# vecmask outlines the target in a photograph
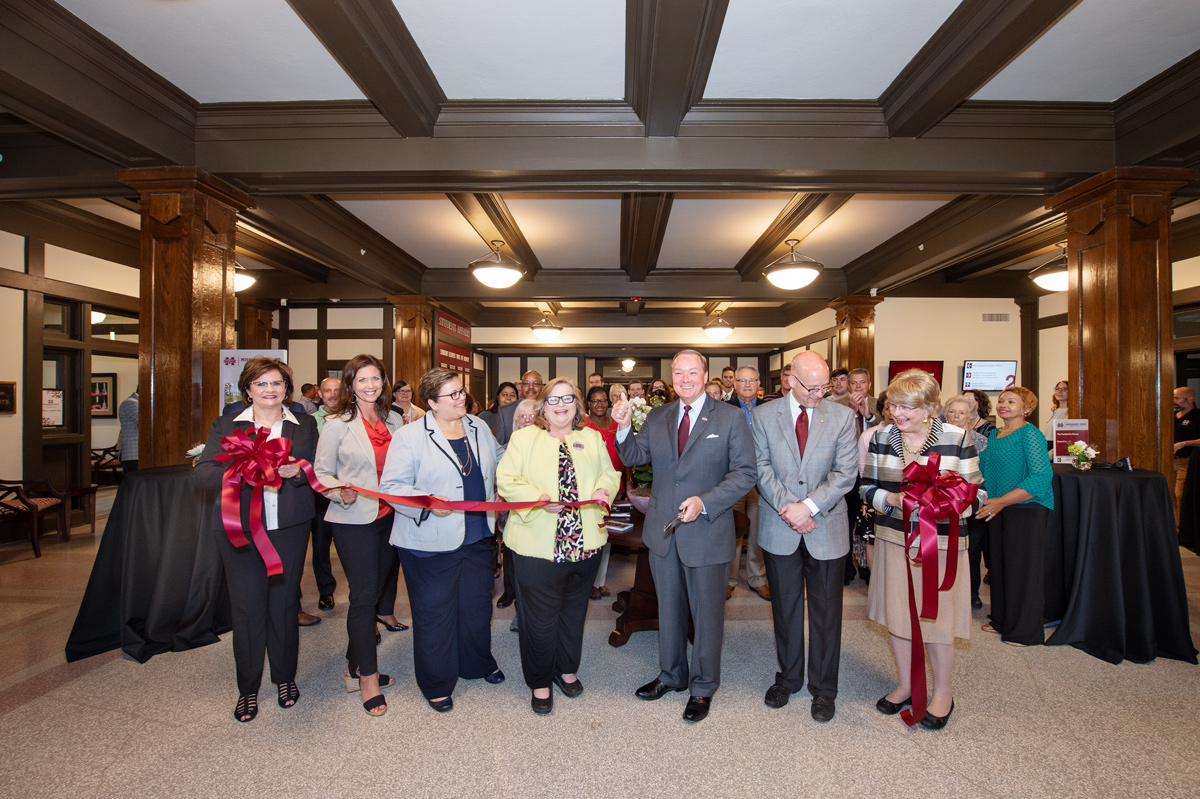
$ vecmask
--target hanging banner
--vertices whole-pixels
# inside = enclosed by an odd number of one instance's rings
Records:
[[[463,382],[467,382],[471,374],[472,366],[472,356],[470,351],[444,342],[438,342],[437,347],[437,366],[464,375]]]
[[[469,344],[471,341],[471,326],[466,322],[442,311],[438,311],[437,316],[438,331],[445,336],[465,342]]]

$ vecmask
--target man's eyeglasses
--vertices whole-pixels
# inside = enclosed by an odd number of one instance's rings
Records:
[[[545,399],[545,404],[552,406],[558,405],[560,402],[566,405],[570,405],[575,402],[576,398],[573,394],[566,394],[568,395],[554,396],[550,396]]]
[[[828,383],[821,386],[809,387],[796,378],[793,378],[794,382],[807,392],[812,393],[825,393],[832,388],[832,384]]]
[[[738,379],[734,382],[741,384],[750,384],[759,382],[757,378],[749,378],[747,379]]]
[[[256,382],[251,382],[249,385],[260,390],[268,388],[276,390],[284,388],[286,384],[284,381],[258,381]]]
[[[607,404],[609,400],[602,398],[594,398],[588,401],[590,405],[591,404]]]
[[[539,387],[544,385],[544,383],[540,381],[522,381],[521,386],[527,386],[532,387],[537,386]]]
[[[456,401],[464,397],[467,393],[465,388],[445,394],[437,395],[437,398],[450,398],[451,400]]]

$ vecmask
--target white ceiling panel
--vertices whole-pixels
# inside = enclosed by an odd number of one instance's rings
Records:
[[[736,264],[778,215],[793,195],[789,194],[697,196],[677,195],[673,203],[658,262],[657,269],[729,269]]]
[[[960,0],[924,0],[918,3],[887,0],[730,0],[705,91],[705,98],[876,99],[958,5]]]
[[[101,199],[63,199],[64,203],[129,227],[140,230],[141,222],[140,214],[136,212]]]
[[[199,102],[225,102],[363,99],[362,93],[284,0],[64,0],[59,0],[61,5]]]
[[[1030,101],[1114,101],[1200,48],[1200,3],[1195,0],[1157,0],[1153,3],[1124,0],[1084,0],[979,91],[972,99]]]
[[[503,200],[544,269],[620,269],[620,199],[618,195],[575,197],[568,195],[552,198],[543,195],[527,196],[506,193]]]
[[[599,99],[620,100],[625,93],[625,0],[589,0],[585,2],[563,2],[559,0],[437,0],[393,0],[448,99],[552,99],[575,100]]]
[[[955,195],[913,195],[857,194],[799,244],[796,250],[816,260],[828,268],[839,268],[912,225],[953,199]]]
[[[337,203],[429,268],[465,268],[469,262],[486,254],[489,248],[453,204],[443,195],[330,195]]]

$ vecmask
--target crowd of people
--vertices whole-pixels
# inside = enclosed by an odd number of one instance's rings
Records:
[[[989,421],[991,400],[984,392],[968,392],[942,403],[939,382],[917,369],[902,373],[876,398],[866,368],[832,370],[817,352],[801,352],[782,368],[780,389],[767,394],[755,366],[727,367],[712,381],[703,354],[684,349],[671,362],[670,380],[608,384],[595,372],[584,389],[562,376],[546,381],[536,370],[499,385],[484,410],[453,371],[433,368],[414,383],[390,380],[384,363],[366,354],[347,361],[340,376],[302,386],[297,405],[291,368],[274,358],[248,360],[237,385],[242,399],[216,419],[194,474],[198,486],[222,488],[233,439],[246,432],[291,440],[290,458],[276,469],[281,484],[260,489],[244,483],[235,502],[246,535],[255,512],[283,568],[273,577],[258,537],[228,535],[230,495],[217,498],[214,528],[231,598],[238,722],[255,719],[265,657],[283,709],[297,704],[298,625],[320,621],[300,609],[300,580],[311,534],[319,610],[335,606],[329,545],[335,546],[348,584],[345,686],[372,717],[387,713],[384,690],[398,681],[380,670],[378,624],[395,633],[408,629],[393,614],[401,570],[411,609],[415,682],[432,710],[449,712],[458,679],[505,682],[491,642],[493,586],[502,571],[501,609],[515,603],[522,673],[535,714],[552,713],[554,686],[567,698],[581,695],[582,645],[588,600],[608,596],[606,507],[630,488],[633,470],[649,463],[654,476],[642,532],[659,600],[658,673],[633,693],[647,702],[687,690],[683,719],[696,723],[708,715],[720,683],[725,604],[744,575],[750,590],[771,604],[779,669],[763,700],[776,710],[807,685],[813,720],[826,723],[836,714],[844,587],[860,576],[868,585],[868,617],[887,629],[897,669],[897,683],[875,706],[889,716],[913,705],[913,646],[923,646],[934,680],[921,725],[941,730],[954,710],[952,678],[956,639],[969,639],[985,561],[991,586],[989,631],[1015,647],[1042,643],[1042,534],[1053,499],[1045,437],[1026,420],[1038,401],[1029,389],[1010,386],[997,399],[998,428]],[[913,535],[925,510],[906,497],[906,470],[931,463],[973,488],[957,519],[936,518],[938,562],[918,557]],[[935,567],[940,591],[933,617],[910,592]],[[969,578],[942,581],[960,554],[969,560]],[[506,511],[470,503],[516,503]],[[635,424],[634,404],[650,410]],[[910,613],[920,611],[918,638]],[[298,461],[312,463],[311,480]]]

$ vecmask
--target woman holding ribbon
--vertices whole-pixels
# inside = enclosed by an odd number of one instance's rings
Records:
[[[384,365],[376,357],[364,354],[353,357],[342,369],[342,388],[323,425],[313,467],[318,480],[332,490],[325,492],[331,501],[325,519],[332,524],[334,543],[349,585],[347,669],[344,678],[347,692],[359,691],[364,710],[371,716],[382,716],[388,709],[380,689],[394,685],[394,679],[379,673],[376,646],[376,621],[382,621],[391,629],[404,629],[394,618],[377,617],[382,598],[392,586],[391,600],[398,577],[397,557],[389,545],[393,514],[390,506],[355,489],[378,490],[381,472],[394,435],[403,424],[401,415],[390,411],[391,392]],[[384,602],[384,610],[390,611],[390,602]]]
[[[520,652],[526,685],[532,690],[531,707],[540,716],[553,710],[552,683],[568,697],[578,697],[584,689],[576,674],[580,663],[583,631],[589,594],[595,580],[608,536],[604,523],[605,509],[599,505],[563,505],[588,500],[608,504],[621,482],[600,433],[586,425],[582,394],[568,378],[555,378],[544,387],[538,397],[534,425],[513,433],[497,474],[498,491],[510,502],[543,501],[550,505],[511,511],[505,533],[506,543],[514,553]]]
[[[1004,422],[1003,428],[990,432],[987,449],[980,455],[980,465],[986,480],[990,497],[979,513],[979,518],[988,523],[987,539],[990,551],[991,597],[991,623],[983,626],[984,631],[1000,633],[1004,642],[1016,646],[1044,644],[1043,621],[1044,599],[1044,533],[1049,511],[1053,509],[1052,472],[1043,435],[1025,419],[1037,406],[1037,397],[1028,389],[1017,385],[1002,392],[997,402],[997,414]]]
[[[271,680],[278,686],[278,704],[285,709],[295,705],[299,697],[297,682],[299,589],[315,507],[314,494],[294,459],[312,459],[318,442],[316,420],[306,414],[294,415],[287,408],[294,386],[290,368],[277,359],[259,357],[248,360],[237,383],[246,410],[217,418],[193,474],[196,484],[206,489],[222,489],[214,519],[219,552],[231,601],[233,645],[239,695],[233,715],[239,723],[255,719],[265,653],[270,658]],[[262,463],[272,464],[263,475]],[[266,477],[261,489],[253,486]],[[250,512],[261,510],[252,520]]]
[[[969,432],[938,420],[940,387],[935,379],[918,369],[901,373],[888,387],[887,394],[894,423],[876,430],[869,445],[860,488],[864,501],[876,509],[874,566],[868,593],[868,618],[887,627],[899,675],[898,685],[876,703],[879,711],[890,716],[913,704],[913,709],[905,720],[920,718],[922,726],[935,730],[944,727],[954,707],[951,681],[955,638],[969,638],[971,623],[969,580],[957,578],[958,563],[968,544],[963,520],[986,501],[976,450]],[[919,503],[906,496],[921,475],[943,478]],[[926,708],[920,706],[925,695],[924,659],[927,654],[933,674],[933,693]],[[936,542],[922,540],[929,548],[906,545],[906,537],[923,527],[922,538],[936,532]],[[937,573],[923,574],[924,564],[914,561],[936,548]],[[940,488],[947,508],[933,509],[933,495]],[[921,615],[918,627],[910,615],[910,601],[914,601]],[[944,585],[950,563],[955,566],[953,585]],[[926,513],[925,523],[936,520],[936,528],[918,524]],[[920,663],[920,673],[914,673],[913,661]],[[925,652],[913,649],[923,641]],[[959,534],[952,542],[952,529]]]
[[[494,513],[416,504],[393,503],[397,512],[390,540],[398,552],[408,590],[414,628],[413,652],[417,684],[431,707],[442,713],[453,709],[452,694],[458,679],[482,679],[496,685],[505,679],[491,651],[491,596],[494,580]],[[455,372],[435,367],[419,379],[418,394],[429,411],[420,421],[402,428],[389,452],[381,480],[381,492],[395,496],[465,502],[494,500],[498,443],[483,420],[467,414],[467,393]]]

